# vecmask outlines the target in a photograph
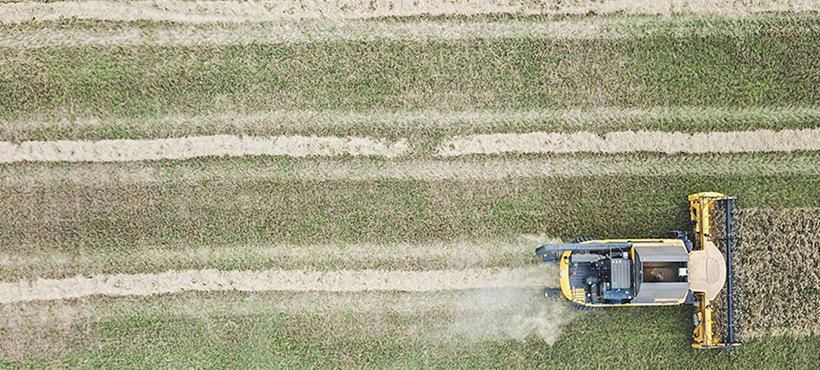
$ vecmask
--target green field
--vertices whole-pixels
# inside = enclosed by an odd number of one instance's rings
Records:
[[[546,0],[518,6],[551,15],[508,14],[501,10],[475,15],[362,16],[338,21],[308,14],[304,20],[244,21],[200,6],[185,14],[174,0],[155,12],[123,12],[102,17],[82,13],[79,1],[0,1],[0,153],[26,153],[37,160],[0,159],[0,368],[605,368],[814,369],[820,367],[820,319],[813,304],[820,296],[820,141],[813,130],[820,128],[820,19],[818,12],[727,11],[724,5],[667,15],[569,11]],[[193,270],[214,274],[238,271],[342,272],[354,277],[374,271],[444,272],[528,270],[540,263],[532,251],[540,242],[577,237],[663,237],[670,230],[690,228],[686,195],[707,190],[738,196],[742,212],[745,341],[733,351],[691,350],[692,307],[639,308],[578,312],[544,298],[536,286],[464,290],[412,291],[344,288],[344,281],[331,281],[320,291],[212,290],[197,288],[195,281],[167,282],[191,285],[177,293],[104,294],[126,278],[168,276]],[[602,136],[623,130],[667,133],[663,140],[699,138],[671,134],[741,133],[759,130],[800,130],[810,150],[791,151],[786,141],[759,152],[666,153],[659,151],[613,153],[592,149],[576,153],[492,152],[445,157],[439,152],[450,140],[484,134],[586,132]],[[320,148],[317,137],[384,140],[408,145],[397,157],[349,153],[217,156],[222,147],[191,149],[190,159],[59,161],[59,153],[95,140],[114,148],[172,138],[210,136],[299,138],[304,148]],[[38,3],[67,14],[63,20],[13,20],[11,7]],[[548,284],[556,275],[546,266],[533,277]],[[88,157],[112,158],[93,146]],[[380,15],[381,3],[361,11]],[[65,143],[53,151],[39,142]]]

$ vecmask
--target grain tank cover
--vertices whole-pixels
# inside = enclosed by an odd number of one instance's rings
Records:
[[[639,260],[643,262],[689,262],[689,256],[687,250],[682,246],[643,246],[635,245],[634,248]]]
[[[685,299],[689,292],[689,284],[684,282],[680,282],[676,283],[641,283],[639,292],[632,301],[632,303],[649,304],[656,304],[680,302]]]
[[[675,303],[683,301],[689,292],[689,285],[687,273],[689,260],[689,253],[683,245],[634,245],[637,267],[637,294],[631,303],[650,304]]]

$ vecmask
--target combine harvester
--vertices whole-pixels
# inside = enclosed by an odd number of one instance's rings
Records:
[[[547,244],[536,248],[536,254],[546,262],[559,263],[560,288],[546,288],[546,297],[555,297],[561,294],[574,305],[581,309],[622,306],[653,306],[693,304],[695,308],[693,342],[692,347],[701,349],[718,348],[730,349],[740,345],[739,308],[741,295],[738,278],[739,240],[734,223],[736,199],[713,191],[689,195],[690,217],[694,228],[691,233],[673,231],[670,239],[577,239],[569,244]]]

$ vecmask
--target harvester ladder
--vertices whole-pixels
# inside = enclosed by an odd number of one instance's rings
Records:
[[[582,287],[577,289],[573,289],[572,292],[573,300],[583,302],[586,300],[585,291]]]

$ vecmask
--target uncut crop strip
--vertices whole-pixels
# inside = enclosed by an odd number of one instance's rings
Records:
[[[128,2],[104,1],[64,1],[53,3],[28,2],[14,3],[0,3],[0,23],[16,23],[55,20],[67,18],[124,21],[144,20],[195,23],[222,22],[253,22],[313,18],[346,19],[434,15],[520,14],[524,15],[545,14],[609,14],[614,13],[637,14],[668,14],[672,13],[729,14],[774,11],[808,11],[818,9],[818,4],[811,0],[773,0],[746,4],[729,0],[721,0],[708,3],[701,1],[647,0],[582,1],[569,4],[556,0],[527,2],[458,0],[453,1],[429,0],[425,1],[403,0],[396,2],[384,0],[374,1],[361,0],[347,1],[313,1],[306,3],[294,0],[282,1],[239,2],[235,1],[212,1],[196,2],[168,0]]]
[[[311,156],[357,155],[395,157],[404,154],[408,144],[403,140],[393,143],[368,138],[350,137],[323,137],[281,136],[269,138],[241,137],[225,135],[209,136],[146,140],[103,140],[94,142],[77,141],[26,142],[20,144],[0,143],[0,162],[5,163],[27,161],[110,162],[168,159],[185,159],[209,156],[240,156],[257,155],[302,157]]]
[[[543,284],[541,273],[545,270],[543,266],[513,269],[477,269],[430,271],[344,270],[323,272],[296,270],[232,271],[205,270],[173,271],[158,274],[100,275],[89,277],[81,276],[63,279],[39,279],[31,281],[0,282],[0,304],[25,301],[66,299],[97,295],[126,296],[134,295],[138,296],[193,291],[221,291],[225,290],[248,291],[315,291],[338,292],[385,291],[424,292],[489,288],[538,286]]]
[[[775,132],[768,130],[737,132],[715,132],[690,134],[677,132],[637,131],[623,131],[606,133],[602,136],[584,131],[569,134],[544,132],[483,134],[460,137],[445,141],[437,152],[438,156],[447,157],[475,154],[492,154],[515,153],[529,154],[538,153],[606,153],[657,152],[669,154],[680,153],[731,153],[754,152],[783,152],[820,150],[820,129],[805,129],[803,130],[784,130]]]
[[[820,298],[820,276],[817,272],[817,267],[820,263],[820,209],[743,209],[741,200],[740,228],[741,234],[741,270],[739,274],[743,295],[742,318],[745,338],[757,338],[773,335],[785,335],[795,337],[803,337],[820,334],[820,322],[817,318],[817,308],[815,304]]]

